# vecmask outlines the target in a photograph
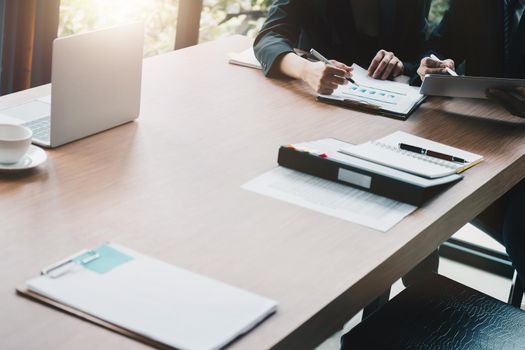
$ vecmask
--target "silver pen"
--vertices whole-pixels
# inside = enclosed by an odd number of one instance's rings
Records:
[[[457,77],[458,75],[455,71],[448,67],[446,67],[446,71],[452,76],[453,76]],[[432,54],[431,53],[430,57],[432,60],[441,62],[441,61],[436,55]]]
[[[326,64],[330,64],[332,63],[321,54],[319,52],[312,48],[311,50],[310,48],[310,54],[320,61]],[[346,77],[345,78],[352,83],[357,86],[359,86],[352,78]]]

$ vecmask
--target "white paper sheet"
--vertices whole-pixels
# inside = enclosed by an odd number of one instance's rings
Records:
[[[408,113],[424,96],[419,93],[419,89],[397,81],[381,80],[375,79],[370,77],[365,69],[354,63],[353,78],[358,85],[353,84],[341,85],[334,91],[332,95],[321,95],[325,98],[329,98],[337,100],[350,100],[362,102],[378,106],[384,110],[402,114]]]
[[[396,201],[348,186],[281,167],[277,167],[247,183],[242,186],[242,188],[278,199],[345,220],[385,232],[401,221],[405,217],[414,211],[417,207]]]
[[[248,331],[277,309],[277,305],[275,301],[263,297],[145,256],[123,247],[111,243],[110,247],[134,258],[104,274],[97,273],[80,266],[56,279],[44,275],[30,280],[27,284],[29,289],[45,296],[132,331],[179,349],[205,350],[222,348],[236,337]]]

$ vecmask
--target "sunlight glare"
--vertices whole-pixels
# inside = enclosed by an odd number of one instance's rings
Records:
[[[150,0],[91,0],[93,14],[98,21],[100,25],[112,25],[124,23],[131,21],[142,19],[147,15],[147,13],[155,10],[156,1]]]
[[[145,55],[148,56],[173,50],[174,43],[178,0],[61,0],[59,36],[65,36],[137,21],[143,21],[145,25]]]

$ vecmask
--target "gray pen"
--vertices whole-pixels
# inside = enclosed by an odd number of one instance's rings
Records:
[[[312,48],[310,51],[310,54],[320,61],[326,64],[330,64],[332,63],[321,54],[319,52]],[[360,86],[351,78],[345,77],[346,79],[352,83],[357,86]]]
[[[458,74],[455,71],[448,67],[445,67],[447,72],[452,76],[456,76],[457,78]],[[436,55],[432,54],[431,53],[430,58],[435,61],[441,62],[441,61]]]

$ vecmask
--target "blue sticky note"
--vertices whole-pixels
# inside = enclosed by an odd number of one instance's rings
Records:
[[[134,259],[132,257],[123,253],[105,244],[93,249],[98,255],[97,258],[90,261],[90,258],[93,254],[89,252],[75,258],[74,261],[80,264],[85,268],[100,274],[104,274],[121,265]],[[84,261],[89,261],[90,262],[82,263]]]

